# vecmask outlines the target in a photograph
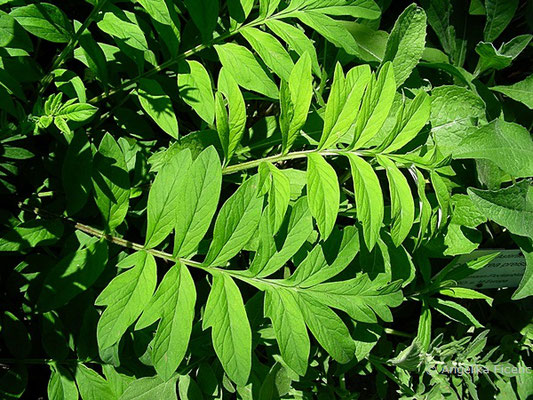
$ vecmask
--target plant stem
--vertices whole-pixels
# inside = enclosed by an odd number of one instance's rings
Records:
[[[283,161],[307,157],[310,153],[317,153],[324,156],[337,156],[349,153],[355,154],[360,156],[365,154],[365,152],[340,150],[335,149],[327,150],[318,150],[314,149],[312,150],[306,150],[293,152],[285,154],[279,154],[245,162],[238,164],[228,166],[223,169],[223,174],[230,174],[244,170],[258,167],[263,162],[270,162],[275,163]]]
[[[92,10],[88,17],[80,27],[74,34],[66,46],[54,61],[50,69],[49,73],[42,78],[40,83],[39,96],[42,96],[45,91],[49,85],[52,81],[53,77],[53,71],[59,67],[64,62],[67,57],[78,43],[79,39],[88,27],[93,21],[95,17],[101,10],[104,7],[108,0],[99,0]]]

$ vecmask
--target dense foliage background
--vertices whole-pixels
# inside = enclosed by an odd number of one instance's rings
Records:
[[[533,393],[532,355],[533,233],[532,48],[533,2],[514,0],[422,0],[417,3],[381,0],[105,0],[32,2],[25,0],[0,0],[0,189],[2,193],[1,292],[0,397],[38,399],[322,399],[391,398],[414,399],[528,399]],[[498,260],[500,249],[520,249],[527,267],[518,287],[473,290],[462,280]]]

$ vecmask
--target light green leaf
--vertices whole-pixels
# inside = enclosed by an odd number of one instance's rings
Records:
[[[432,206],[428,199],[426,195],[426,180],[423,174],[417,168],[413,167],[410,171],[417,184],[417,190],[419,201],[419,227],[418,235],[415,242],[417,248],[421,243],[425,233],[429,226],[433,210],[432,211]]]
[[[224,204],[221,208],[214,226],[213,239],[204,263],[206,265],[222,266],[245,246],[255,232],[260,220],[263,202],[263,197],[257,195],[258,187],[258,175],[254,175],[241,185],[237,190]]]
[[[77,364],[75,371],[75,378],[82,400],[91,400],[106,399],[113,400],[117,399],[114,394],[111,387],[107,381],[100,375],[98,373],[82,364]]]
[[[260,169],[266,169],[271,181],[268,197],[268,219],[271,226],[272,234],[276,234],[280,227],[284,219],[290,200],[290,183],[288,178],[276,167],[271,163],[265,162],[260,165]]]
[[[194,316],[194,310],[196,299],[196,291],[194,282],[187,267],[178,263],[169,269],[137,323],[135,329],[143,329],[161,318],[152,345],[152,361],[157,372],[165,382],[172,376],[185,356],[190,338]]]
[[[227,4],[230,16],[231,27],[235,28],[243,23],[246,19],[250,13],[254,5],[255,0],[228,0]]]
[[[288,80],[294,65],[290,56],[278,40],[271,35],[256,28],[246,27],[240,30],[240,32],[269,68],[278,75],[281,79]]]
[[[63,234],[64,227],[60,220],[55,219],[47,220],[38,219],[21,223],[11,228],[3,234],[0,240],[0,251],[5,252],[18,252],[25,249],[40,246],[52,245],[60,239]]]
[[[278,89],[268,73],[264,70],[250,51],[244,47],[233,43],[227,43],[222,45],[215,45],[214,47],[219,57],[222,64],[232,75],[236,82],[243,88],[254,91],[274,99],[278,97]]]
[[[492,305],[493,299],[485,294],[479,292],[472,289],[459,287],[450,287],[446,288],[440,289],[439,293],[446,296],[454,298],[465,299],[478,299],[485,300],[491,307]]]
[[[355,122],[355,130],[351,147],[356,148],[361,148],[366,144],[379,132],[385,121],[393,104],[396,91],[396,87],[392,63],[386,62],[380,69],[377,80],[373,77],[371,77],[365,92],[360,109]]]
[[[249,271],[253,276],[264,277],[272,274],[281,268],[301,247],[305,242],[313,230],[312,217],[308,205],[307,198],[303,196],[295,202],[291,210],[287,228],[283,231],[284,241],[277,247],[273,235],[270,230],[266,234],[266,238],[260,238],[260,244],[263,239],[266,243],[265,250],[258,249],[257,253],[250,267]],[[280,249],[276,253],[276,247]],[[266,251],[266,255],[261,253]]]
[[[357,54],[358,48],[354,38],[344,26],[334,19],[317,11],[296,11],[290,14],[291,17],[296,17],[304,24],[310,27],[336,46],[345,50],[349,54]]]
[[[332,86],[326,107],[324,118],[324,126],[318,149],[329,148],[335,145],[343,135],[347,133],[352,126],[357,117],[357,112],[359,109],[363,94],[371,77],[370,67],[366,65],[355,67],[350,70],[345,79],[341,66],[337,62]]]
[[[378,156],[378,161],[386,170],[387,176],[389,183],[389,188],[391,200],[391,217],[392,221],[391,232],[391,236],[395,246],[399,246],[405,239],[408,235],[414,222],[414,202],[409,185],[406,178],[391,160],[385,157]]]
[[[392,315],[390,308],[399,306],[403,300],[403,295],[400,289],[399,281],[388,285],[382,279],[370,280],[367,274],[358,274],[355,278],[344,281],[326,283],[314,286],[305,292],[311,296],[319,302],[346,312],[352,319],[363,322],[369,323],[373,323],[377,322],[377,316],[387,322],[392,322]]]
[[[219,157],[215,149],[211,145],[199,155],[190,167],[186,177],[184,185],[179,193],[176,211],[174,249],[173,254],[177,257],[187,257],[194,253],[209,227],[217,207],[221,189],[222,171]]]
[[[106,241],[100,241],[92,243],[82,250],[78,250],[62,258],[47,274],[44,280],[41,292],[37,302],[37,306],[40,312],[52,310],[67,304],[73,298],[93,285],[106,266],[108,254],[108,247]]]
[[[129,178],[123,153],[114,138],[107,132],[102,139],[99,146],[98,151],[94,157],[93,170],[93,184],[96,204],[102,215],[109,231],[113,230],[122,223],[128,211],[130,188]]]
[[[158,376],[146,377],[138,379],[130,383],[122,395],[119,400],[150,400],[154,399],[177,400],[176,383],[179,376],[175,376],[168,380],[165,380]]]
[[[86,103],[75,103],[77,104],[72,104],[60,108],[56,115],[66,119],[67,121],[84,122],[93,116],[99,110],[96,107]]]
[[[174,138],[177,139],[179,135],[178,122],[172,106],[172,103],[169,97],[164,91],[158,82],[153,79],[142,79],[139,83],[139,87],[137,90],[137,96],[143,109],[156,123],[162,130]]]
[[[99,348],[103,350],[117,343],[129,327],[139,316],[150,300],[155,289],[157,278],[156,263],[152,254],[143,251],[132,254],[120,262],[118,267],[123,268],[133,266],[133,267],[115,277],[101,293],[95,301],[96,306],[108,306],[99,319],[97,327],[97,337]]]
[[[301,0],[293,0],[285,11],[300,10],[307,11],[305,12],[313,11],[324,14],[338,16],[350,16],[356,18],[361,18],[373,20],[379,18],[381,13],[379,6],[372,0],[315,0],[311,1]]]
[[[26,30],[30,33],[42,39],[57,43],[67,43],[71,38],[73,34],[73,26],[63,11],[53,4],[42,2],[37,3],[15,8],[11,11],[10,15]]]
[[[499,92],[504,94],[509,97],[526,105],[529,109],[533,109],[533,74],[522,81],[516,83],[511,85],[505,86],[494,86],[489,89]]]
[[[187,173],[192,163],[192,158],[189,150],[185,149],[174,156],[160,169],[150,189],[147,206],[147,229],[145,239],[145,247],[150,248],[154,247],[161,243],[170,233],[175,226],[182,200],[180,194],[191,189],[187,184]]]
[[[136,24],[131,22],[121,10],[117,9],[114,9],[105,13],[101,21],[97,23],[98,27],[104,32],[114,37],[121,42],[141,52],[146,52],[149,50],[147,42],[142,29]]]
[[[486,22],[484,30],[484,40],[490,42],[494,41],[504,30],[511,21],[518,6],[518,0],[485,0],[486,16]]]
[[[302,57],[307,53],[310,58],[313,72],[318,76],[321,74],[316,51],[314,43],[307,37],[303,30],[285,22],[275,19],[268,19],[265,23],[268,28],[285,42]]]
[[[184,61],[179,67],[178,80],[178,84],[180,92],[180,96],[207,124],[212,125],[214,121],[214,98],[212,85],[210,77],[207,71],[203,65],[196,61],[193,60],[189,61]]]
[[[363,227],[363,234],[367,248],[371,251],[378,239],[384,215],[384,204],[383,195],[380,184],[376,174],[371,166],[361,158],[352,153],[346,153],[350,163],[356,202],[357,217]]]
[[[392,142],[383,150],[388,153],[396,151],[400,149],[413,140],[429,120],[431,107],[431,101],[429,96],[424,92],[420,92],[398,116],[396,124],[392,132]]]
[[[48,399],[51,400],[78,400],[79,396],[77,387],[69,370],[61,365],[55,364],[50,364],[51,374],[47,389]]]
[[[241,387],[247,383],[251,368],[251,330],[246,312],[239,289],[233,280],[228,275],[216,272],[213,276],[213,284],[205,308],[203,323],[203,329],[212,328],[212,340],[215,351],[228,377]]]
[[[453,155],[455,159],[464,159],[468,158],[489,160],[496,164],[502,170],[515,177],[529,177],[533,176],[533,141],[530,134],[527,129],[520,125],[500,120],[495,120],[489,124],[481,127],[476,130],[470,130],[469,134],[460,142]]]
[[[356,228],[352,226],[344,227],[342,232],[336,229],[332,234],[328,240],[317,245],[310,251],[291,276],[286,282],[292,286],[297,286],[302,288],[314,286],[335,276],[344,270],[356,256],[360,248],[359,235]]]
[[[264,310],[265,316],[271,319],[281,355],[288,366],[301,376],[305,375],[309,362],[310,342],[305,322],[295,295],[293,291],[280,288],[265,291]]]
[[[260,0],[259,3],[259,13],[260,17],[265,18],[270,17],[276,10],[280,2],[280,0]]]
[[[280,106],[281,110],[280,121],[280,126],[283,142],[282,147],[284,152],[288,152],[294,142],[298,137],[300,129],[306,122],[313,93],[313,85],[311,71],[311,62],[307,53],[304,53],[291,71],[288,83],[282,81],[282,89],[280,93]]]
[[[224,153],[226,159],[226,163],[229,162],[240,142],[246,126],[246,107],[243,96],[233,76],[228,72],[227,68],[222,68],[219,74],[218,89],[224,95],[227,100],[229,112],[227,113],[220,94],[217,97],[216,113],[217,117],[217,129]]]
[[[308,161],[307,172],[308,200],[311,212],[317,223],[321,235],[324,240],[329,236],[335,224],[339,208],[340,194],[340,190],[336,172],[324,159],[319,153],[312,153],[307,156]]]
[[[476,119],[480,119],[484,118],[485,112],[485,106],[482,100],[474,93],[470,90],[457,86],[439,86],[432,91],[431,100],[431,110],[430,121],[432,125],[432,133],[439,150],[446,156],[453,153],[462,139],[467,135],[468,128],[476,125]]]
[[[482,328],[483,326],[472,314],[468,309],[461,305],[452,301],[439,299],[440,298],[431,298],[427,301],[431,308],[439,312],[445,316],[453,320],[461,323],[468,326],[473,326],[477,328]]]
[[[502,226],[506,227],[510,232],[519,235],[533,238],[533,189],[531,184],[526,179],[516,184],[506,188],[492,191],[469,188],[468,193],[473,202],[486,217]]]
[[[328,307],[317,301],[312,296],[302,293],[297,299],[303,316],[306,323],[313,335],[324,349],[328,352],[335,361],[345,364],[349,362],[355,355],[355,344],[346,326],[340,317]]]
[[[423,9],[411,3],[398,18],[392,30],[388,40],[383,62],[392,61],[396,83],[397,87],[404,83],[420,60],[425,47],[426,25],[426,15]]]

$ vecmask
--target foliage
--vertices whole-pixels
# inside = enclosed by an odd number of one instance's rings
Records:
[[[525,399],[533,392],[533,374],[500,372],[531,364],[533,272],[533,174],[531,42],[531,2],[495,0],[421,0],[419,4],[374,0],[165,0],[56,2],[0,1],[0,186],[6,205],[0,215],[4,227],[0,239],[4,272],[0,280],[3,293],[0,398],[100,399],[323,398],[510,398]],[[477,249],[521,248],[527,268],[517,289],[474,290],[461,281],[496,260],[497,250],[476,253]]]

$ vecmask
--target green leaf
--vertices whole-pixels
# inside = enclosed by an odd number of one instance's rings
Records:
[[[107,381],[100,375],[98,373],[82,364],[77,364],[75,371],[75,378],[82,400],[89,400],[108,399],[113,400],[117,399],[114,394],[111,387]]]
[[[424,92],[420,92],[398,115],[396,124],[392,132],[392,142],[383,150],[388,153],[397,151],[413,140],[430,119],[431,102],[430,97]]]
[[[37,302],[37,306],[40,312],[43,312],[58,308],[66,304],[76,296],[86,290],[94,284],[103,271],[107,263],[108,251],[108,247],[106,241],[95,241],[86,247],[85,249],[79,250],[64,257],[49,271],[44,280],[42,289]]]
[[[212,125],[214,121],[214,98],[212,85],[210,77],[204,66],[198,62],[193,60],[184,62],[179,66],[178,81],[180,96],[207,124]]]
[[[490,89],[504,94],[509,97],[526,105],[529,109],[533,109],[533,74],[522,81],[516,83],[511,85],[505,86],[500,86],[500,85],[491,87]]]
[[[282,146],[283,152],[288,152],[291,147],[298,136],[301,128],[306,122],[313,93],[313,84],[311,72],[311,60],[307,53],[304,53],[291,71],[288,83],[282,82],[282,89],[280,92],[280,107],[281,111],[280,120],[280,126],[282,137]]]
[[[384,204],[383,195],[380,184],[376,174],[371,166],[361,158],[352,153],[346,153],[350,163],[352,176],[354,187],[357,216],[363,227],[363,234],[368,250],[371,251],[378,239],[384,215]]]
[[[511,21],[518,6],[518,0],[485,0],[486,16],[486,22],[484,30],[484,40],[491,42],[500,36],[500,35]]]
[[[268,197],[268,219],[272,229],[272,234],[276,234],[280,227],[284,219],[290,200],[290,183],[286,175],[272,164],[267,162],[260,165],[260,171],[262,167],[268,170],[267,174],[271,177],[271,184]]]
[[[259,15],[263,18],[265,18],[271,16],[276,10],[280,2],[280,0],[260,0],[259,3]]]
[[[161,399],[176,400],[178,399],[176,391],[176,384],[178,376],[175,376],[167,381],[157,376],[153,377],[146,377],[138,379],[130,383],[120,398],[120,400],[142,400]]]
[[[518,245],[524,256],[526,263],[526,267],[522,278],[518,287],[512,296],[512,300],[519,300],[533,295],[533,241],[530,239],[519,237],[513,237],[513,239]]]
[[[370,280],[367,274],[358,274],[355,278],[344,281],[326,283],[312,287],[305,292],[322,303],[346,312],[352,319],[363,322],[369,323],[373,323],[377,322],[377,316],[387,322],[392,322],[392,315],[390,308],[399,306],[403,300],[403,296],[398,282],[390,284],[384,284],[383,279]]]
[[[468,326],[473,326],[477,328],[482,328],[483,326],[472,314],[468,309],[461,305],[452,301],[439,299],[440,298],[429,298],[428,303],[431,307],[445,316],[453,320],[461,323]]]
[[[217,207],[221,189],[222,173],[219,157],[215,149],[211,145],[199,155],[190,167],[181,190],[177,199],[175,227],[174,249],[173,254],[177,257],[187,257],[194,253],[209,227]]]
[[[271,35],[256,28],[246,27],[240,30],[240,32],[269,68],[278,75],[281,79],[288,80],[294,65],[290,56],[278,40]]]
[[[480,211],[489,219],[505,227],[512,233],[533,238],[533,192],[532,185],[526,179],[516,184],[506,188],[492,191],[488,190],[481,190],[473,188],[468,188],[468,195]]]
[[[278,90],[270,75],[264,70],[250,51],[244,47],[233,43],[228,43],[221,45],[215,45],[214,47],[220,59],[222,66],[226,68],[240,86],[246,89],[257,92],[266,96],[274,99],[278,97]]]
[[[203,329],[212,328],[212,340],[215,351],[228,377],[241,387],[247,383],[251,368],[251,330],[246,312],[239,289],[230,276],[213,271],[213,284],[205,308],[203,323]]]
[[[529,177],[533,176],[533,141],[530,134],[527,129],[520,125],[500,120],[495,120],[489,124],[481,127],[476,130],[471,130],[469,134],[460,142],[456,151],[454,152],[453,157],[457,159],[465,159],[469,158],[490,160],[507,173],[515,177]]]
[[[431,96],[431,110],[430,121],[432,125],[432,133],[439,150],[446,156],[453,153],[461,141],[467,134],[469,128],[476,125],[476,119],[484,118],[485,112],[485,106],[482,100],[474,93],[468,89],[457,86],[441,86],[434,89]]]
[[[229,113],[227,113],[222,101],[222,97],[218,95],[216,101],[217,129],[227,163],[229,162],[241,140],[246,126],[246,107],[243,96],[235,80],[226,68],[222,68],[219,74],[218,89],[227,98]]]
[[[290,14],[291,17],[296,17],[304,24],[310,27],[336,46],[345,50],[349,54],[357,54],[358,48],[354,38],[346,28],[336,20],[328,16],[317,11],[295,11]]]
[[[178,122],[172,106],[172,103],[169,97],[164,91],[157,81],[150,79],[142,79],[139,83],[139,87],[137,90],[137,96],[143,109],[156,123],[161,129],[172,137],[177,139],[179,135]]]
[[[389,188],[391,200],[391,217],[392,221],[391,232],[391,236],[395,246],[399,246],[405,239],[408,235],[414,223],[414,200],[408,183],[406,178],[391,160],[385,157],[378,156],[378,161],[386,170],[387,176],[389,183]]]
[[[67,368],[57,364],[50,364],[51,374],[47,390],[48,398],[51,400],[79,400],[78,390],[71,374]]]
[[[22,250],[39,246],[46,246],[54,244],[63,234],[64,227],[61,221],[56,219],[48,220],[37,219],[21,223],[11,228],[3,234],[0,240],[0,251],[5,252],[18,252]]]
[[[179,377],[178,387],[179,397],[182,400],[203,400],[202,392],[198,384],[188,375],[183,375]]]
[[[187,185],[187,173],[192,163],[192,158],[189,150],[185,149],[174,156],[160,169],[152,185],[148,196],[147,213],[147,229],[145,239],[145,247],[150,248],[154,247],[161,243],[170,233],[175,226],[181,204],[182,197],[181,193],[191,189]]]
[[[358,114],[353,110],[358,110],[365,90],[371,77],[370,67],[366,65],[355,67],[350,70],[345,78],[339,62],[336,67],[332,86],[326,107],[324,118],[324,126],[318,149],[329,148],[335,145],[339,140],[352,126]]]
[[[134,267],[116,276],[100,294],[95,301],[96,306],[108,306],[100,317],[97,327],[97,337],[99,348],[103,350],[117,343],[132,323],[136,320],[150,300],[155,288],[157,279],[156,263],[152,254],[142,251],[132,254],[118,264],[118,268]]]
[[[71,23],[63,11],[56,6],[49,3],[40,2],[37,4],[32,4],[20,7],[14,8],[10,14],[25,30],[41,39],[57,43],[67,43],[71,38],[73,34],[73,28]]]
[[[341,272],[347,267],[357,254],[360,248],[359,235],[356,228],[352,226],[348,226],[343,229],[343,231],[335,230],[327,241],[318,244],[310,251],[291,276],[286,281],[289,285],[304,288],[313,286],[325,281],[335,276]]]
[[[439,293],[446,296],[454,298],[465,299],[479,299],[487,301],[488,305],[492,306],[493,299],[485,294],[479,292],[472,289],[459,287],[451,287],[447,288],[439,289]]]
[[[241,185],[237,190],[224,204],[220,210],[214,228],[213,239],[207,255],[204,264],[210,266],[222,266],[245,246],[255,232],[260,220],[263,202],[263,197],[257,195],[258,187],[258,175],[254,175]]]
[[[60,108],[56,114],[58,116],[60,116],[68,121],[83,122],[87,121],[89,119],[97,112],[97,108],[87,103],[77,103],[75,104],[67,105]]]
[[[270,19],[265,21],[266,26],[276,35],[289,45],[301,58],[307,53],[310,58],[313,72],[318,76],[321,74],[316,51],[314,44],[306,35],[303,30],[282,21],[275,19]]]
[[[260,237],[260,244],[262,240],[267,243],[266,248],[268,249],[265,254],[261,254],[262,250],[259,248],[250,268],[249,271],[253,276],[264,277],[272,274],[288,262],[306,241],[313,230],[312,217],[308,205],[307,199],[304,195],[294,203],[291,210],[289,219],[286,230],[283,230],[283,242],[277,247],[272,233],[269,229],[264,237]],[[276,247],[280,249],[277,252]]]
[[[355,123],[355,131],[351,147],[356,148],[361,148],[371,140],[379,131],[382,127],[388,115],[394,101],[396,89],[393,67],[391,63],[387,61],[380,69],[377,80],[373,77],[371,77],[362,101],[361,108],[357,116]]]
[[[102,138],[98,151],[94,157],[93,170],[93,184],[96,204],[102,215],[106,224],[108,230],[111,231],[122,223],[128,211],[130,188],[129,178],[123,153],[114,138],[108,133]]]
[[[194,23],[200,32],[202,36],[203,41],[206,42],[212,39],[213,33],[216,27],[219,11],[219,0],[184,0],[185,5]]]
[[[329,236],[335,224],[339,208],[340,194],[339,184],[335,170],[328,164],[320,154],[316,153],[310,153],[307,158],[308,162],[307,171],[308,201],[311,212],[317,223],[321,235],[324,240]]]
[[[152,361],[157,372],[165,381],[171,378],[185,356],[191,334],[194,315],[194,310],[196,299],[196,291],[194,282],[187,267],[178,263],[166,273],[158,288],[137,323],[135,329],[142,329],[150,325],[157,320],[161,318],[152,345]]]
[[[331,356],[336,361],[340,363],[347,363],[354,357],[355,351],[355,344],[346,326],[340,317],[328,307],[317,301],[311,296],[304,293],[297,297],[298,303],[307,326],[320,344]]]
[[[118,42],[125,44],[138,51],[142,52],[149,51],[148,45],[144,34],[141,28],[136,24],[130,21],[122,10],[116,8],[111,11],[106,12],[101,20],[97,24],[102,31],[116,38]]]
[[[308,361],[310,349],[310,342],[305,322],[296,297],[291,290],[278,288],[265,291],[264,310],[265,316],[271,319],[281,355],[288,366],[301,376],[305,375],[308,365]]]
[[[426,25],[426,15],[423,9],[411,3],[398,18],[392,30],[388,40],[383,62],[392,61],[396,83],[397,87],[404,83],[420,60],[425,47]]]
[[[450,0],[422,0],[421,3],[425,10],[429,24],[433,29],[439,39],[444,51],[448,54],[452,55],[456,46],[455,30],[450,24],[450,18],[452,11],[452,6]]]
[[[24,359],[30,353],[31,347],[31,338],[24,323],[12,313],[8,311],[3,311],[2,316],[2,336],[8,351],[18,359]]]

